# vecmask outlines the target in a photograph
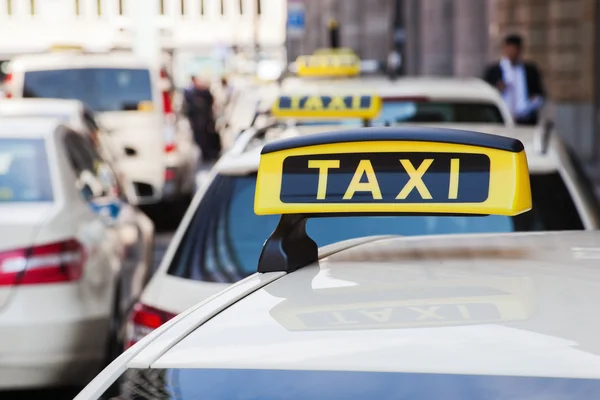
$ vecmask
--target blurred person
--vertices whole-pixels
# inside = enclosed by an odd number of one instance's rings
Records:
[[[544,102],[545,92],[540,71],[534,63],[523,61],[522,57],[523,45],[523,38],[516,34],[505,36],[503,50],[504,55],[500,61],[488,66],[485,71],[484,76],[485,80],[500,91],[517,124],[528,125],[537,125],[539,118],[539,114]]]
[[[217,134],[215,130],[214,105],[214,98],[206,81],[202,80],[195,76],[191,76],[191,86],[184,90],[184,103],[185,113],[189,120],[191,128],[193,132],[195,140],[200,148],[202,153],[202,159],[205,163],[216,159],[220,150],[220,146],[215,145]]]
[[[386,65],[386,69],[388,74],[392,79],[396,79],[399,73],[401,66],[402,62],[402,58],[400,52],[394,47],[388,55]]]

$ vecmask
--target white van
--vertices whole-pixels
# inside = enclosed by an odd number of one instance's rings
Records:
[[[58,52],[46,54],[15,57],[10,63],[7,88],[10,98],[49,98],[76,99],[84,102],[95,115],[100,124],[109,131],[113,147],[122,151],[120,167],[135,189],[135,204],[143,205],[189,198],[194,190],[196,157],[187,155],[184,162],[172,153],[189,150],[188,146],[176,146],[178,139],[174,138],[170,115],[163,96],[163,83],[159,66],[153,67],[129,53],[112,53],[86,54],[78,52]],[[189,144],[193,149],[194,143],[190,136]]]

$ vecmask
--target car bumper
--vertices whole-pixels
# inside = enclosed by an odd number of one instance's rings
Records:
[[[75,285],[52,285],[54,288],[15,288],[10,300],[0,311],[0,389],[19,389],[80,384],[87,382],[102,368],[104,358],[108,328],[108,318],[99,311],[84,305],[64,306],[64,302],[78,297],[74,294],[82,289]]]

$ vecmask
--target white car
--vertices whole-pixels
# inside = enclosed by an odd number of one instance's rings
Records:
[[[517,219],[532,208],[525,151],[519,140],[469,132],[408,128],[376,133],[362,129],[273,142],[263,148],[253,210],[261,216],[282,214],[276,228],[264,243],[247,244],[261,257],[248,262],[247,268],[256,273],[188,309],[126,351],[83,390],[74,400],[157,398],[198,399],[365,399],[586,399],[600,397],[600,359],[596,345],[600,327],[595,321],[600,280],[600,232],[487,233],[417,237],[377,236],[363,224],[363,236],[318,248],[317,232],[309,224],[324,217],[332,232],[350,226],[337,220],[370,219],[372,227],[399,212],[405,218],[450,214],[465,213],[464,219]],[[227,236],[242,233],[224,232],[223,246],[214,245],[214,251],[227,251]],[[164,297],[178,297],[180,293],[164,293]],[[261,228],[256,223],[244,231]]]
[[[317,93],[321,91],[332,91],[336,89],[348,92],[364,92],[377,95],[382,99],[383,105],[380,115],[373,121],[373,125],[394,125],[406,123],[412,124],[423,123],[482,124],[514,126],[514,121],[509,110],[498,91],[483,80],[475,78],[435,77],[405,77],[392,81],[383,77],[367,77],[338,80],[311,80],[303,78],[289,78],[282,83],[281,91],[299,91],[306,93]]]
[[[104,173],[108,171],[88,139],[54,118],[0,118],[0,340],[0,390],[80,384],[85,382],[118,353],[122,339],[123,318],[149,278],[151,266],[138,262],[129,262],[130,253],[137,248],[126,246],[136,241],[137,226],[127,222],[135,220],[136,215],[126,215],[132,209],[123,208]]]
[[[93,114],[83,103],[77,100],[49,99],[11,99],[9,100],[0,100],[0,118],[30,118],[45,117],[58,119],[72,128],[75,132],[84,134],[92,139],[92,143],[102,158],[108,162],[111,169],[110,173],[118,180],[118,189],[123,200],[120,206],[120,220],[127,225],[135,228],[135,232],[127,236],[129,240],[127,244],[140,257],[136,262],[149,266],[153,266],[154,225],[151,219],[131,204],[135,202],[135,192],[132,184],[128,181],[120,168],[119,161],[123,156],[113,147],[107,132],[100,127]]]
[[[59,52],[48,54],[15,57],[11,62],[8,89],[13,98],[51,98],[74,99],[84,102],[100,122],[110,133],[110,140],[124,157],[120,162],[120,166],[135,188],[135,203],[139,205],[176,202],[189,198],[195,191],[195,173],[199,155],[198,147],[194,142],[190,131],[177,129],[181,127],[172,114],[166,93],[169,89],[161,75],[159,66],[151,66],[128,53],[81,54],[77,52]]]
[[[314,126],[288,128],[281,126],[243,134],[235,145],[215,166],[194,200],[172,240],[163,260],[144,291],[130,319],[128,330],[130,344],[182,311],[252,273],[259,256],[260,246],[277,224],[276,216],[255,216],[252,206],[260,155],[265,142],[286,137],[307,137],[333,128]],[[383,219],[364,218],[338,219],[335,225],[321,220],[309,221],[319,247],[366,234],[397,234],[405,236],[462,233],[525,231],[593,230],[600,228],[600,207],[592,188],[555,134],[544,139],[542,131],[499,127],[491,132],[519,139],[524,143],[530,168],[533,210],[518,217],[444,218],[415,217]],[[473,131],[484,130],[486,126],[472,126]],[[546,150],[539,146],[547,139]],[[431,127],[443,134],[447,130]]]

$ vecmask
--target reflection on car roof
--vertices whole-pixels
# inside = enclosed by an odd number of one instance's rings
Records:
[[[186,337],[152,365],[156,368],[167,367],[348,370],[574,377],[600,378],[600,346],[597,341],[600,325],[596,321],[597,283],[600,277],[599,231],[543,234],[512,234],[383,239],[354,247],[326,257],[319,264],[304,268],[273,282],[223,311]]]

